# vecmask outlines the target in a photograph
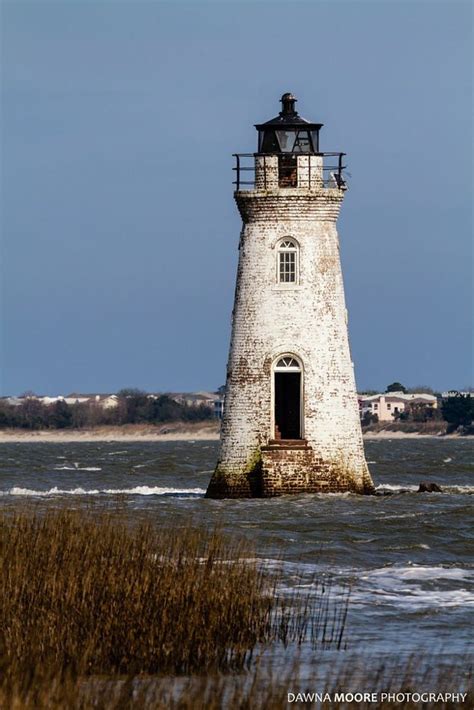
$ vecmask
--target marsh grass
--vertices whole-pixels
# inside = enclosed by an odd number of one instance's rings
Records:
[[[36,662],[58,670],[72,668],[78,673],[195,672],[213,667],[222,669],[242,666],[248,654],[270,630],[274,588],[272,579],[254,563],[248,561],[250,555],[243,543],[226,540],[217,530],[209,534],[194,528],[159,531],[148,523],[132,529],[113,515],[61,511],[47,514],[43,517],[23,515],[1,520],[0,533],[2,576],[4,583],[0,605],[2,655],[20,667]]]
[[[22,511],[0,517],[0,560],[3,584],[0,596],[0,653],[3,689],[31,687],[31,679],[40,672],[43,678],[70,680],[90,675],[183,674],[238,671],[248,667],[255,653],[273,642],[302,644],[308,638],[314,646],[341,645],[344,634],[346,607],[338,603],[334,609],[329,604],[327,587],[320,586],[312,596],[295,594],[279,600],[277,590],[280,577],[278,569],[269,569],[257,559],[248,542],[227,538],[218,530],[208,531],[190,526],[164,530],[150,524],[127,525],[118,514],[84,510],[74,511],[56,510],[37,515]]]
[[[191,526],[163,530],[149,524],[127,525],[121,512],[54,510],[41,515],[23,511],[0,516],[0,561],[2,576],[0,595],[0,707],[15,710],[89,710],[189,709],[196,710],[284,708],[288,691],[360,689],[361,671],[351,664],[319,665],[317,653],[327,648],[344,649],[349,594],[333,597],[330,586],[315,580],[311,594],[277,592],[284,586],[280,568],[260,562],[248,542],[226,537],[218,530],[208,531]],[[364,689],[396,690],[408,687],[419,689],[419,658],[414,667],[363,666]],[[280,644],[297,648],[304,643],[314,651],[314,678],[301,680],[297,661],[283,674],[260,662],[267,648]],[[428,679],[431,688],[458,689],[458,670],[448,669]]]

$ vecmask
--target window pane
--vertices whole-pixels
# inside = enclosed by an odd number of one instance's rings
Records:
[[[296,135],[294,131],[285,131],[281,130],[276,132],[280,146],[281,152],[293,152],[293,148],[295,141]]]
[[[283,256],[281,254],[280,257],[280,263],[279,272],[280,276],[279,280],[282,281],[284,281],[284,263],[281,257]]]
[[[279,281],[285,283],[296,282],[296,251],[287,251],[283,250],[279,252]]]
[[[307,131],[299,131],[296,138],[293,149],[293,152],[311,152],[311,146],[310,139],[309,135]]]
[[[266,153],[276,153],[280,152],[280,150],[276,138],[274,130],[267,130],[264,134],[261,147],[261,152]]]
[[[276,364],[275,369],[282,370],[286,370],[289,368],[300,371],[299,363],[292,357],[287,356],[278,360]]]
[[[286,279],[290,282],[294,282],[295,280],[295,262],[296,254],[293,252],[287,252],[287,261],[288,265],[287,269],[288,273],[288,279]]]

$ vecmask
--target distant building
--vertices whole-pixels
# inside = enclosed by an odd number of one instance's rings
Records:
[[[81,404],[89,402],[92,396],[93,395],[83,395],[74,393],[67,395],[63,400],[69,405]]]
[[[37,400],[42,404],[46,405],[46,406],[54,404],[59,401],[64,401],[64,396],[59,395],[57,396],[29,396],[24,398],[24,400],[31,399]]]
[[[108,395],[97,395],[96,400],[100,406],[104,409],[108,409],[117,407],[119,400],[118,396],[114,394]],[[97,396],[99,398],[97,401]]]
[[[24,401],[25,400],[19,397],[3,397],[2,396],[1,401],[11,406],[19,406],[23,404]]]
[[[100,394],[92,393],[88,394],[73,393],[61,398],[69,405],[82,404],[86,403],[95,404],[104,409],[109,409],[118,406],[118,396],[115,394],[104,393]]]
[[[50,396],[48,395],[42,396],[30,394],[20,397],[5,397],[0,399],[8,404],[14,406],[19,406],[30,400],[36,401],[46,406],[50,406],[60,401],[62,401],[69,405],[85,404],[86,403],[95,404],[104,409],[112,408],[118,406],[118,396],[114,394],[84,394],[72,393],[66,396],[60,395]]]
[[[401,392],[389,392],[391,393],[378,394],[367,396],[363,396],[359,395],[359,406],[361,418],[368,413],[373,415],[377,415],[379,421],[391,421],[413,404],[421,404],[436,410],[438,404],[436,396],[423,393],[415,393],[409,394]]]
[[[199,392],[195,393],[169,393],[168,396],[179,404],[191,407],[198,407],[203,406],[209,408],[214,412],[214,416],[218,419],[222,419],[224,404],[224,397],[222,393],[218,392]]]
[[[216,418],[218,419],[222,419],[224,408],[224,397],[220,397],[214,401],[214,413]]]
[[[215,393],[205,392],[198,392],[196,393],[169,393],[168,396],[176,402],[183,405],[194,407],[205,406],[214,409],[216,400],[219,399],[219,395]]]

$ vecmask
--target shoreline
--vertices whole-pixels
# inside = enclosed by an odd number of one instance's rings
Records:
[[[28,431],[13,429],[0,430],[0,443],[63,443],[126,442],[191,441],[218,441],[220,437],[219,427],[215,422],[190,424],[181,422],[153,427],[146,425],[125,425],[121,427],[99,427],[95,429],[73,430],[48,430]],[[457,434],[442,435],[411,432],[393,431],[383,430],[379,432],[367,432],[363,434],[364,440],[397,439],[454,439],[473,438],[470,436],[463,437]]]
[[[16,429],[8,429],[0,430],[0,443],[70,443],[117,442],[182,441],[207,440],[211,441],[220,439],[219,427],[213,422],[190,424],[180,422],[156,426],[144,425],[104,426],[93,429],[73,430],[51,430],[23,431]]]

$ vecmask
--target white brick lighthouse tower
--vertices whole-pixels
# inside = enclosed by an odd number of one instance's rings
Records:
[[[347,321],[336,222],[346,189],[343,173],[343,153],[320,153],[319,144],[320,124],[308,122],[296,113],[294,95],[283,94],[281,111],[277,117],[256,127],[259,135],[258,153],[237,155],[235,199],[243,221],[241,236],[219,460],[207,492],[207,497],[265,497],[292,493],[350,491],[368,494],[374,489],[365,460],[353,368],[348,341]]]

